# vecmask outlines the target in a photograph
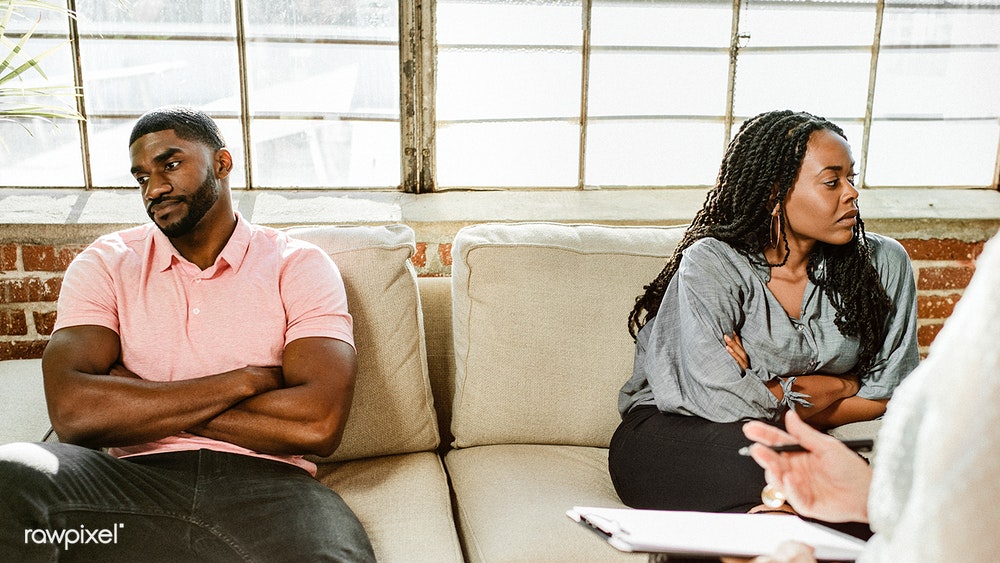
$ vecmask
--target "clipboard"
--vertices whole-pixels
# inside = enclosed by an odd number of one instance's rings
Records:
[[[795,515],[718,513],[649,510],[576,506],[566,512],[567,516],[602,536],[613,547],[621,551],[632,552],[670,553],[674,555],[752,557],[775,552],[780,544],[786,541],[797,541],[814,547],[816,560],[855,561],[865,547],[865,541],[815,523],[805,521]]]

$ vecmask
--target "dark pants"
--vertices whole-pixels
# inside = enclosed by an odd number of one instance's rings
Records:
[[[626,505],[637,508],[715,512],[745,512],[761,503],[760,494],[765,482],[763,469],[750,458],[738,455],[738,449],[751,443],[742,433],[743,422],[717,423],[696,417],[663,413],[653,406],[635,408],[626,415],[611,440],[609,456],[609,471],[618,495]]]
[[[206,450],[146,455],[119,460],[101,452],[65,444],[45,443],[0,445],[0,553],[17,561],[262,561],[375,561],[371,546],[360,522],[339,496],[298,467],[280,462]]]

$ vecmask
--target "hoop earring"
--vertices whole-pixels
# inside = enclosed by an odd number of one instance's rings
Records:
[[[778,221],[780,216],[780,212],[779,214],[772,214],[770,223],[769,244],[770,248],[777,248],[778,240],[780,233],[780,224]]]

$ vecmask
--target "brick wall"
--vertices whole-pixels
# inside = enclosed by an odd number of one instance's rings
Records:
[[[34,358],[40,357],[54,325],[56,313],[56,304],[64,271],[72,259],[86,245],[46,245],[9,243],[0,245],[0,360]],[[981,252],[985,241],[967,242],[954,239],[899,239],[912,259],[918,288],[918,339],[924,354],[958,301],[974,272],[974,260]],[[448,276],[451,268],[451,243],[419,242],[413,260],[420,276]]]

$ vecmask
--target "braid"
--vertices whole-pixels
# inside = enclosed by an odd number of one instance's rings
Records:
[[[628,320],[629,332],[634,339],[642,327],[657,314],[668,285],[678,269],[684,251],[699,239],[709,237],[725,242],[752,261],[771,267],[783,266],[789,253],[784,221],[780,222],[781,237],[785,242],[784,260],[774,265],[760,259],[761,250],[768,244],[771,236],[771,212],[777,204],[783,213],[785,197],[795,182],[812,132],[826,129],[846,138],[842,130],[830,121],[805,113],[785,110],[760,114],[744,122],[727,148],[716,182],[663,269],[638,298]],[[871,250],[867,243],[860,215],[852,241],[842,246],[819,244],[810,259],[808,268],[810,280],[825,292],[837,312],[835,323],[842,334],[859,338],[862,346],[857,368],[867,370],[884,337],[890,304],[871,261]],[[827,258],[827,271],[824,276],[817,276],[815,270],[821,256]]]

